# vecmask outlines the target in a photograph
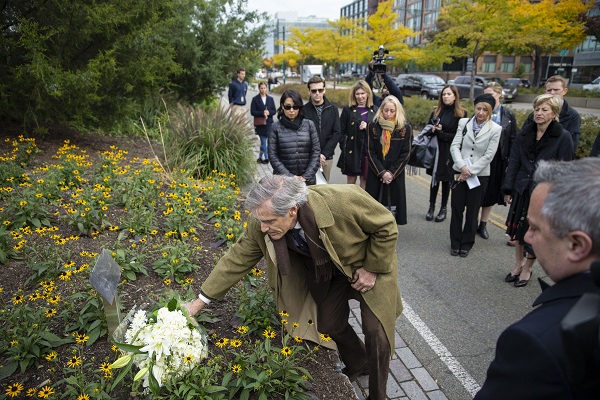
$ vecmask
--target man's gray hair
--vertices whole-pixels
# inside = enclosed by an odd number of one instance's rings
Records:
[[[571,161],[540,161],[534,175],[535,184],[546,183],[552,185],[541,209],[541,216],[548,221],[553,233],[561,238],[565,237],[569,232],[579,230],[588,234],[592,240],[594,253],[600,256],[600,208],[598,204],[600,197],[600,158],[594,157]]]
[[[252,213],[269,201],[271,202],[272,212],[278,216],[285,216],[290,209],[296,205],[301,206],[307,202],[307,188],[305,184],[295,178],[281,175],[273,175],[262,178],[254,188],[248,194],[244,207]]]

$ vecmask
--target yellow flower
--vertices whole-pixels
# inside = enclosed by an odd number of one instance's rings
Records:
[[[13,340],[10,342],[11,346],[17,346],[19,343],[19,341],[17,340]]]
[[[168,286],[171,284],[171,280],[170,278],[166,278],[165,280],[164,278],[164,283],[167,287]]]
[[[77,343],[86,343],[89,338],[90,337],[84,334],[77,334],[76,338],[75,339]]]
[[[44,316],[45,314],[46,318],[51,318],[55,316],[56,316],[56,308],[51,308],[51,309],[44,311]]]
[[[262,270],[260,268],[256,267],[255,266],[252,270],[252,274],[256,276],[258,276],[262,275]]]
[[[46,355],[45,358],[48,361],[52,361],[56,359],[58,354],[54,351],[52,351],[52,352]]]
[[[225,346],[230,341],[226,338],[221,338],[215,343],[217,347],[221,348]]]
[[[290,315],[284,310],[283,310],[280,312],[279,313],[282,317],[286,317]]]
[[[285,346],[285,347],[281,349],[281,353],[285,356],[288,356],[292,354],[292,353],[291,349],[287,346]]]
[[[82,364],[82,360],[80,357],[76,356],[72,356],[70,360],[67,363],[67,367],[72,368],[74,368]]]
[[[217,222],[213,225],[217,228],[218,228],[222,225],[218,222]]]
[[[184,358],[184,362],[189,363],[193,361],[194,357],[193,355],[189,355]]]
[[[54,393],[52,387],[46,386],[39,390],[38,395],[39,398],[47,398]]]
[[[242,345],[242,341],[238,339],[232,339],[230,342],[230,346],[236,348],[241,346]]]
[[[293,326],[294,329],[297,329],[299,326],[298,322],[294,322],[292,326]]]
[[[294,339],[297,343],[302,343],[303,341],[303,339],[298,336],[295,336]]]
[[[240,373],[242,370],[241,366],[238,364],[236,364],[231,367],[233,368],[231,368],[234,373]]]
[[[27,390],[26,395],[28,397],[33,397],[35,396],[37,392],[36,388],[31,388]]]
[[[83,394],[80,394],[77,398],[77,400],[90,400],[90,396],[87,394],[81,393]]]
[[[276,337],[276,333],[269,328],[270,329],[266,329],[263,333],[263,336],[266,338],[274,339]]]
[[[282,319],[281,321],[282,325],[287,325],[288,323],[287,319]]]
[[[24,302],[24,296],[22,295],[17,295],[12,298],[13,303],[16,305]]]
[[[247,326],[244,326],[242,325],[237,327],[237,332],[242,335],[248,333],[249,329]]]
[[[320,334],[320,338],[325,342],[329,342],[331,339],[331,337],[327,334]]]
[[[11,397],[15,397],[19,395],[20,393],[24,388],[24,387],[21,383],[17,382],[12,384],[8,386],[6,390],[6,394]]]

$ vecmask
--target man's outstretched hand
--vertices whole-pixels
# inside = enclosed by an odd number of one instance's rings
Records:
[[[184,306],[188,309],[189,313],[190,316],[194,316],[196,314],[202,309],[203,309],[206,304],[199,298],[191,302],[184,304]]]

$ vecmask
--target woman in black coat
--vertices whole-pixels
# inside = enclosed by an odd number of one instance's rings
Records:
[[[484,93],[491,94],[496,100],[496,106],[492,113],[492,120],[502,127],[501,136],[498,149],[490,165],[490,175],[487,188],[482,201],[481,216],[477,232],[482,239],[488,239],[487,223],[493,206],[497,204],[506,205],[502,192],[502,187],[509,158],[511,147],[516,135],[516,119],[514,113],[509,108],[501,106],[501,101],[503,97],[503,88],[498,82],[490,82],[484,90]]]
[[[268,153],[268,137],[273,121],[273,117],[276,113],[276,109],[273,97],[268,95],[267,94],[267,85],[263,82],[258,83],[259,90],[259,94],[253,97],[251,103],[250,112],[253,117],[266,117],[266,125],[261,125],[255,126],[255,131],[260,139],[260,148],[257,162],[265,164],[269,164]]]
[[[341,131],[342,135],[340,141],[341,154],[337,165],[341,170],[342,174],[347,175],[347,184],[355,184],[358,176],[360,179],[360,187],[365,189],[368,166],[365,143],[366,143],[365,137],[367,124],[373,121],[377,107],[373,103],[373,94],[368,84],[364,80],[359,80],[352,87],[349,97],[349,106],[344,107],[341,114]]]
[[[437,137],[438,149],[436,153],[436,161],[433,168],[426,170],[426,173],[432,176],[430,188],[430,206],[426,216],[427,221],[432,221],[439,187],[441,182],[442,190],[442,195],[440,211],[435,218],[435,222],[441,222],[446,219],[447,209],[447,205],[450,193],[450,185],[454,178],[454,172],[449,162],[450,158],[450,146],[456,134],[459,120],[467,116],[467,110],[462,106],[457,88],[452,85],[445,85],[440,93],[437,106],[430,116],[430,121],[433,125],[431,131],[431,135]]]
[[[514,287],[521,287],[526,285],[531,277],[533,265],[536,257],[532,247],[524,241],[525,234],[529,228],[527,214],[532,188],[531,182],[538,160],[556,160],[571,161],[573,154],[573,142],[570,133],[562,128],[558,120],[561,107],[561,99],[550,94],[544,94],[537,97],[533,103],[535,124],[525,124],[517,136],[512,147],[508,166],[503,187],[504,198],[507,203],[511,204],[506,223],[507,229],[506,233],[514,240],[519,240],[515,247],[515,263],[512,269],[505,278],[505,282],[514,282]]]
[[[390,209],[395,214],[395,218],[398,225],[405,225],[407,221],[405,178],[405,168],[409,159],[412,143],[412,129],[406,120],[403,107],[395,96],[390,95],[384,98],[372,122],[367,125],[367,153],[369,165],[366,187],[366,191],[374,198]]]
[[[293,90],[287,90],[281,95],[280,106],[277,112],[278,120],[272,126],[272,130],[269,136],[269,160],[273,169],[273,174],[292,176],[308,185],[316,184],[316,173],[320,165],[320,144],[316,127],[312,121],[304,117],[302,98],[299,93]]]

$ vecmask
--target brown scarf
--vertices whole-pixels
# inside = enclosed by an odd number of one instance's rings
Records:
[[[315,268],[315,278],[316,282],[331,280],[334,267],[321,239],[316,223],[314,213],[309,204],[306,203],[298,209],[298,221],[304,232],[309,249]],[[278,268],[280,272],[283,276],[288,275],[291,267],[290,264],[289,251],[285,236],[280,239],[272,241],[276,255]]]

